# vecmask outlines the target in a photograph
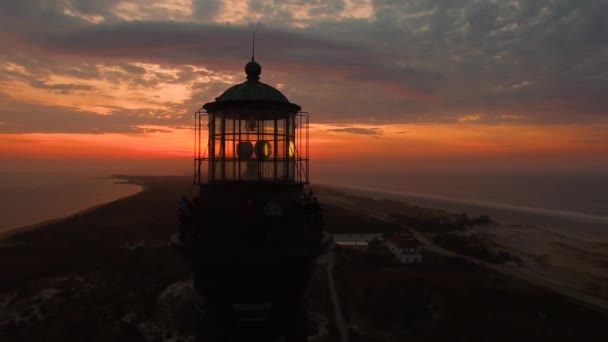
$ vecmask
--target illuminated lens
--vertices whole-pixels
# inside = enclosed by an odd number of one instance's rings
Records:
[[[250,159],[253,154],[253,145],[250,141],[246,141],[244,142],[239,142],[237,145],[237,156],[242,159]]]
[[[267,141],[263,140],[259,140],[255,145],[255,152],[256,156],[260,159],[265,159],[271,156],[272,154],[272,148],[271,144]]]
[[[295,155],[295,143],[292,141],[290,141],[289,144],[289,152],[288,150],[289,157],[294,157]]]

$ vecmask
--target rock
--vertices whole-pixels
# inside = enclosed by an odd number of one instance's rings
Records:
[[[14,301],[13,300],[17,297],[17,294],[15,293],[11,293],[7,295],[6,295],[1,298],[0,299],[0,310],[5,308],[10,304]]]
[[[158,298],[158,311],[160,323],[163,325],[165,331],[176,331],[181,334],[187,334],[196,332],[196,326],[201,314],[199,308],[202,304],[202,300],[194,289],[192,281],[171,284]]]
[[[48,301],[52,299],[61,292],[61,290],[54,288],[49,288],[42,290],[39,294],[40,298],[44,301]]]
[[[152,318],[137,324],[137,328],[141,336],[148,341],[154,341],[175,342],[179,341],[192,342],[196,341],[197,324],[201,322],[203,317],[200,308],[204,302],[194,289],[192,280],[173,284],[167,287],[158,297],[156,311]],[[123,320],[128,317],[124,316]]]
[[[121,318],[120,323],[121,335],[126,339],[138,339],[136,338],[141,335],[136,324],[136,320],[137,316],[135,312],[130,312]]]
[[[132,324],[135,320],[137,317],[136,313],[132,312],[130,312],[121,318],[121,323],[128,324]]]
[[[145,246],[145,242],[146,241],[142,240],[131,245],[129,242],[127,242],[120,246],[120,248],[124,248],[129,250],[131,251],[135,251],[142,250]]]
[[[19,321],[16,319],[12,318],[5,321],[1,322],[0,323],[0,331],[5,332],[13,332],[19,329],[20,327]]]

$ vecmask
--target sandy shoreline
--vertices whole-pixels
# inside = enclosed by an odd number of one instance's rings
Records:
[[[0,285],[0,339],[10,341],[39,340],[56,341],[109,340],[142,340],[142,328],[162,324],[155,321],[163,310],[158,301],[160,295],[172,285],[189,280],[191,268],[168,244],[170,237],[177,231],[179,198],[192,189],[190,177],[155,177],[133,176],[143,190],[135,194],[93,207],[61,219],[22,228],[19,235],[14,229],[0,244],[0,273],[4,276]],[[558,329],[554,334],[569,332],[575,335],[565,339],[576,341],[578,336],[591,336],[605,326],[606,315],[565,296],[551,286],[535,286],[538,282],[522,282],[520,275],[505,276],[489,267],[470,263],[465,265],[433,263],[412,269],[384,261],[369,280],[359,278],[359,270],[365,271],[365,265],[349,261],[354,270],[347,275],[358,292],[369,287],[372,295],[382,295],[385,290],[377,285],[382,278],[389,289],[402,289],[401,285],[413,287],[408,293],[415,299],[425,298],[424,293],[434,293],[432,303],[442,303],[455,319],[467,312],[467,319],[456,326],[446,325],[446,337],[455,332],[470,340],[489,340],[474,337],[485,328],[477,325],[475,317],[481,314],[497,329],[506,327],[519,334],[517,328],[532,324],[535,328]],[[379,201],[366,196],[354,195],[337,190],[313,186],[323,206],[328,231],[335,233],[345,230],[370,230],[391,233],[404,231],[400,225],[368,215],[371,210],[378,213],[406,212],[404,204],[396,201]],[[325,282],[316,282],[316,296],[312,300],[314,311],[332,317],[324,297],[326,293]],[[400,311],[409,305],[401,297],[389,298]],[[505,294],[519,302],[512,305],[501,302]],[[538,229],[519,227],[523,231],[547,233]],[[353,293],[359,299],[367,298],[364,291]],[[499,232],[483,231],[487,236],[501,236]],[[523,268],[532,277],[538,277],[534,270]],[[375,309],[384,312],[385,306],[373,303]],[[410,210],[409,214],[424,213],[425,209]],[[582,260],[590,256],[585,254],[570,259]],[[463,296],[469,300],[464,308],[460,300]],[[517,266],[499,265],[517,271]],[[513,319],[526,325],[511,325]],[[156,332],[159,340],[166,335],[162,332]],[[401,278],[403,283],[395,283],[395,277]],[[536,239],[526,238],[532,245]],[[348,307],[348,300],[340,303]],[[486,336],[495,336],[492,330]],[[21,323],[11,323],[13,318]],[[516,240],[513,245],[522,246]],[[472,292],[470,284],[476,284]]]
[[[324,187],[338,188],[351,191],[386,196],[393,198],[407,198],[440,203],[467,206],[473,208],[491,208],[549,217],[556,217],[570,219],[575,219],[580,221],[602,223],[608,224],[608,216],[594,215],[575,211],[555,209],[549,209],[504,203],[490,202],[472,199],[446,197],[442,196],[422,193],[416,193],[361,186],[339,185],[320,183],[318,185]]]
[[[136,324],[153,322],[159,295],[171,284],[188,280],[190,268],[168,244],[170,236],[175,233],[178,222],[177,209],[179,198],[188,191],[189,185],[186,179],[166,177],[151,177],[136,176],[131,177],[141,189],[136,193],[80,211],[67,217],[13,230],[0,243],[0,335],[2,341],[35,341],[142,340]],[[131,318],[125,322],[124,317]]]
[[[319,184],[321,188],[332,188],[352,194],[371,198],[393,200],[412,204],[422,207],[438,209],[458,213],[464,212],[472,216],[487,215],[504,224],[521,225],[534,225],[554,233],[577,239],[584,239],[593,242],[608,243],[608,217],[564,211],[552,210],[494,203],[487,203],[479,201],[454,199],[450,199],[438,196],[390,191],[366,187],[350,186],[323,185]]]
[[[117,178],[108,177],[99,179],[111,179],[115,180],[114,184],[122,184],[135,185],[140,187],[140,189],[133,193],[113,199],[112,200],[94,205],[67,215],[39,222],[32,224],[8,229],[0,231],[0,240],[11,236],[12,235],[33,230],[35,230],[48,225],[68,220],[77,216],[86,214],[102,206],[131,197],[146,191],[148,187],[145,183]]]
[[[489,241],[497,244],[527,261],[527,267],[536,272],[559,279],[567,279],[569,283],[576,284],[576,288],[588,287],[603,281],[608,285],[608,226],[602,223],[581,221],[571,218],[558,218],[536,213],[519,212],[503,208],[495,208],[437,198],[377,190],[366,188],[321,185],[313,187],[323,200],[327,200],[333,205],[345,205],[328,194],[326,190],[337,190],[349,195],[361,196],[371,199],[384,199],[452,212],[465,212],[472,216],[488,215],[501,225],[489,226],[478,232],[486,235]],[[124,184],[137,185],[141,188],[137,192],[86,208],[65,216],[0,232],[0,240],[15,234],[35,230],[49,225],[66,221],[78,216],[84,215],[99,208],[137,195],[147,190],[148,186],[144,183],[123,178],[109,178],[116,180],[115,184]],[[373,205],[369,209],[390,214],[389,210]],[[363,212],[367,209],[357,204],[359,210]]]
[[[422,199],[400,194],[340,187],[315,186],[315,191],[325,203],[349,207],[354,210],[390,220],[392,216],[400,212],[406,204],[458,213],[465,212],[470,216],[488,215],[497,223],[470,229],[466,234],[475,234],[483,239],[486,244],[499,247],[520,258],[523,262],[521,267],[498,267],[496,270],[561,292],[588,302],[596,302],[598,306],[608,310],[608,225],[596,222],[583,222],[575,220],[471,205],[434,199]]]

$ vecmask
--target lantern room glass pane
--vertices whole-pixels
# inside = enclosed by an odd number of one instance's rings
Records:
[[[214,155],[216,159],[222,158],[223,156],[223,154],[224,148],[223,148],[221,139],[217,138],[219,139],[215,139],[214,144],[215,152],[214,150]]]
[[[210,181],[218,182],[227,181],[295,181],[297,147],[295,137],[295,115],[290,115],[283,119],[261,120],[255,120],[247,118],[236,118],[231,115],[228,119],[216,114],[211,117],[210,128],[210,156],[212,160],[210,164]]]

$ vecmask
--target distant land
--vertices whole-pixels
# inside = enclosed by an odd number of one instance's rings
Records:
[[[323,206],[327,232],[333,233],[379,233],[386,237],[402,233],[410,234],[424,244],[425,252],[423,264],[402,265],[380,244],[363,251],[336,247],[334,272],[337,291],[351,341],[450,341],[455,340],[492,341],[532,340],[603,341],[608,340],[608,295],[606,275],[608,260],[606,243],[572,239],[540,226],[503,224],[492,216],[439,210],[332,187],[312,185]],[[191,177],[114,176],[125,181],[144,185],[144,190],[136,194],[54,222],[13,232],[0,239],[0,339],[4,341],[42,340],[49,341],[117,340],[144,341],[192,339],[199,312],[192,306],[199,300],[191,290],[190,268],[167,243],[178,225],[177,204],[181,196],[191,191]],[[335,341],[339,337],[327,283],[327,256],[321,256],[318,261],[309,293],[308,308],[311,320],[311,335],[315,341]]]
[[[34,171],[32,172],[6,172],[0,173],[0,213],[0,236],[10,230],[29,225],[38,224],[68,216],[104,203],[137,193],[141,188],[138,184],[128,185],[116,185],[121,180],[111,179],[105,175],[97,173],[61,172],[48,172]]]

